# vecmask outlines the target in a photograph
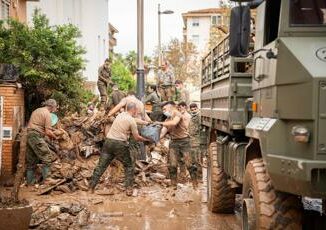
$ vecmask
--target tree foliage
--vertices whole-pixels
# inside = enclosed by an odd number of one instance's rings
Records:
[[[77,44],[77,38],[81,35],[77,27],[70,24],[57,26],[50,26],[47,18],[37,10],[33,14],[32,27],[11,19],[0,22],[0,63],[4,63],[13,64],[20,69],[20,79],[25,88],[25,94],[27,109],[29,111],[39,106],[41,102],[48,98],[52,97],[58,100],[62,112],[79,110],[81,103],[85,102],[92,95],[83,89],[83,79],[81,75],[81,71],[84,67],[84,61],[82,55],[86,52],[83,48]]]
[[[175,78],[181,80],[185,82],[186,81],[195,83],[199,83],[200,79],[200,63],[198,53],[194,44],[187,42],[189,43],[182,42],[176,38],[170,41],[166,47],[165,45],[162,49],[166,60],[171,64],[174,70]],[[159,59],[157,50],[155,56],[156,56],[155,60]]]
[[[122,55],[116,55],[112,64],[111,70],[112,76],[112,81],[118,85],[121,90],[125,91],[132,90],[135,86],[135,81],[131,72],[128,67],[125,63],[125,60]]]
[[[130,51],[123,57],[123,61],[129,70],[133,75],[136,74],[137,68],[137,53],[133,50],[131,51]],[[151,59],[147,56],[144,56],[145,67],[151,63]]]

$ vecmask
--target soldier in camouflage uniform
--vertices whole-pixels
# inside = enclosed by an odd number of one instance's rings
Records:
[[[168,163],[169,173],[172,185],[176,190],[177,186],[177,170],[178,162],[183,159],[192,179],[193,187],[196,189],[198,185],[197,178],[197,167],[195,163],[193,163],[191,155],[191,149],[190,138],[188,130],[189,126],[189,122],[177,109],[174,102],[168,102],[163,105],[163,109],[164,115],[169,118],[164,122],[155,122],[165,127],[162,132],[161,137],[165,136],[164,130],[168,132],[171,136],[171,140],[169,148]]]
[[[101,102],[101,108],[104,109],[108,99],[108,92],[107,94],[109,84],[112,84],[111,77],[111,61],[108,59],[106,59],[104,64],[99,68],[98,73],[98,79],[97,84],[101,99],[100,104]]]
[[[145,97],[144,103],[152,105],[152,111],[150,115],[150,118],[154,121],[163,121],[163,114],[162,109],[160,104],[161,102],[161,98],[159,94],[157,93],[157,89],[155,85],[149,85],[147,90],[149,94]]]
[[[174,73],[171,66],[170,67],[168,62],[164,62],[161,68],[161,69],[158,73],[158,84],[160,94],[163,101],[171,101],[173,100],[174,90],[173,83],[174,85],[175,76],[174,78]]]
[[[111,117],[123,108],[124,108],[130,103],[135,103],[137,107],[137,114],[135,118],[137,125],[141,126],[142,125],[148,125],[151,120],[147,114],[145,112],[145,108],[143,103],[138,99],[137,98],[135,92],[131,91],[129,93],[128,91],[128,96],[122,99],[119,104],[114,107],[108,114],[108,117]],[[144,151],[141,151],[145,149],[144,148],[143,143],[140,143],[132,138],[131,136],[129,146],[131,150],[133,160],[134,164],[136,159],[140,159],[145,160],[146,156]]]
[[[185,102],[187,106],[190,102],[190,97],[189,92],[184,86],[182,81],[180,80],[176,80],[175,83],[175,92],[173,100],[177,102]]]
[[[91,192],[93,192],[102,175],[110,164],[114,159],[121,161],[124,166],[125,172],[125,181],[126,193],[128,196],[132,196],[133,191],[132,187],[134,182],[134,169],[128,142],[129,135],[132,134],[133,138],[138,141],[150,141],[139,135],[136,122],[134,118],[137,116],[138,110],[136,104],[131,102],[126,107],[126,111],[118,115],[114,121],[105,141],[99,161],[96,167],[90,180],[90,185]]]
[[[42,171],[42,177],[44,181],[49,173],[51,163],[57,159],[55,153],[50,150],[45,140],[45,135],[53,139],[57,139],[56,135],[52,132],[51,121],[51,112],[55,112],[57,109],[57,102],[53,99],[49,99],[44,103],[44,107],[36,109],[32,114],[27,128],[26,165],[26,172],[27,184],[31,184],[35,183],[35,175],[36,164],[40,163],[44,164]]]
[[[191,119],[189,127],[189,132],[191,139],[191,153],[193,161],[197,166],[198,169],[200,169],[200,163],[202,162],[201,149],[201,128],[200,115],[197,104],[196,103],[192,103],[191,105],[190,103],[190,109]],[[200,172],[200,170],[197,171]]]

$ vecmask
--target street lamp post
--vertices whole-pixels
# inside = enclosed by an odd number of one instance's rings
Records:
[[[137,0],[137,95],[141,101],[142,100],[145,94],[145,92],[144,65],[144,1],[142,0]]]
[[[162,58],[161,41],[161,15],[164,14],[171,14],[175,13],[171,10],[169,10],[161,11],[160,6],[160,4],[158,4],[158,63],[160,67],[162,64]]]

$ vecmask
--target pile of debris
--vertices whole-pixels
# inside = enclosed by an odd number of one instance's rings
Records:
[[[81,116],[76,114],[72,114],[62,119],[57,125],[55,133],[60,138],[55,141],[49,142],[50,149],[54,151],[59,159],[52,164],[50,178],[47,179],[45,186],[42,186],[38,194],[44,194],[52,192],[55,194],[68,193],[78,190],[88,191],[88,182],[98,161],[100,150],[105,139],[105,135],[108,131],[114,119],[107,117],[104,111],[94,111],[94,113]],[[157,145],[146,146],[147,157],[146,161],[139,161],[135,162],[136,183],[140,186],[149,186],[152,182],[168,185],[167,154],[168,150],[166,141],[163,141]],[[123,190],[124,172],[122,164],[115,160],[104,174],[98,186],[98,189],[117,187],[119,190]]]
[[[78,229],[89,224],[90,212],[87,208],[81,205],[74,203],[52,204],[36,203],[38,204],[33,205],[33,212],[29,228],[34,229],[46,230],[51,229]]]
[[[64,193],[70,193],[77,190],[88,191],[88,182],[98,161],[99,157],[100,156],[94,155],[82,160],[77,159],[68,161],[59,159],[52,164],[50,178],[47,179],[45,186],[42,187],[39,192],[40,195],[50,193],[57,195]],[[167,162],[167,149],[164,145],[163,146],[155,147],[149,150],[147,161],[135,161],[135,173],[136,175],[135,180],[137,187],[150,186],[154,183],[158,183],[164,186],[169,186]],[[118,161],[113,161],[109,168],[105,172],[100,181],[97,187],[98,190],[110,189],[114,188],[118,191],[124,190],[123,184],[124,182],[124,169],[122,164]]]

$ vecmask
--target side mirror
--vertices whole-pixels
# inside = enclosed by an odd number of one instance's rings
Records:
[[[250,8],[249,6],[238,6],[233,8],[232,8],[231,12],[230,25],[230,39],[229,43],[230,51],[230,55],[236,57],[241,57],[248,56],[249,51],[250,35],[250,25],[251,21]]]

